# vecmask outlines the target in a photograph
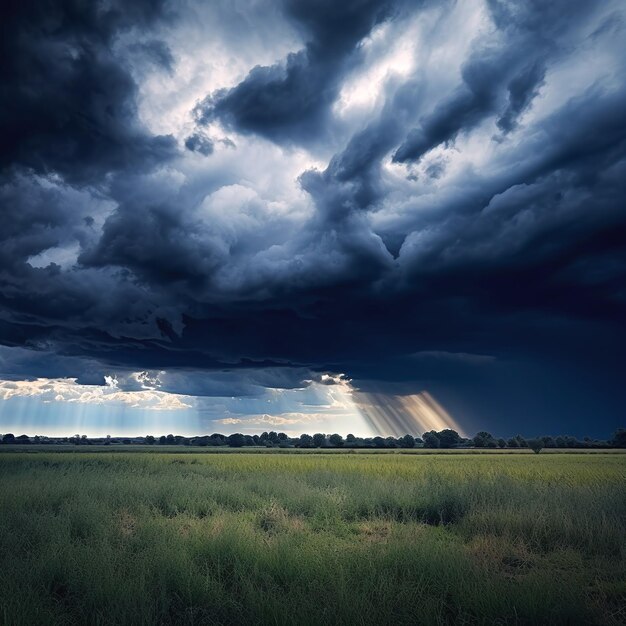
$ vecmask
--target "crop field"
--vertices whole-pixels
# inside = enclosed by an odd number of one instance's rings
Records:
[[[5,624],[394,624],[623,624],[626,620],[626,454],[247,454],[158,453],[154,452],[0,453],[0,621]]]

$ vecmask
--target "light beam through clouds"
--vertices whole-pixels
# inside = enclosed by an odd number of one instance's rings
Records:
[[[417,394],[403,395],[394,395],[381,393],[361,392],[355,392],[355,403],[363,417],[372,429],[379,435],[398,437],[407,434],[421,436],[424,432],[432,430],[440,431],[446,429],[456,430],[461,436],[465,436],[462,429],[452,417],[436,399],[427,390]]]

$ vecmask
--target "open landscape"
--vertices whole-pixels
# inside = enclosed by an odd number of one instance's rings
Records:
[[[395,451],[320,454],[279,450],[220,454],[195,453],[123,452],[5,452],[0,455],[0,615],[4,624],[210,624],[265,623],[288,624],[472,623],[621,624],[626,618],[626,455],[615,451],[534,455],[530,451],[478,454],[472,451],[451,454]]]
[[[0,15],[0,626],[533,626],[626,626],[626,2],[622,0],[441,0],[6,0]]]

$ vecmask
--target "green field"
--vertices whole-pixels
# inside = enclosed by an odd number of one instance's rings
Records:
[[[388,624],[473,624],[576,623],[623,624],[626,620],[626,454],[249,454],[129,453],[6,452],[0,455],[0,618],[3,624]]]

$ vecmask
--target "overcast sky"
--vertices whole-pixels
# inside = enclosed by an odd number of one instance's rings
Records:
[[[24,0],[3,6],[0,45],[0,432],[116,434],[286,431],[388,434],[445,423],[469,435],[484,428],[499,435],[562,433],[605,437],[626,421],[626,12],[622,1],[465,0],[461,2],[396,0],[294,0],[149,1]]]

